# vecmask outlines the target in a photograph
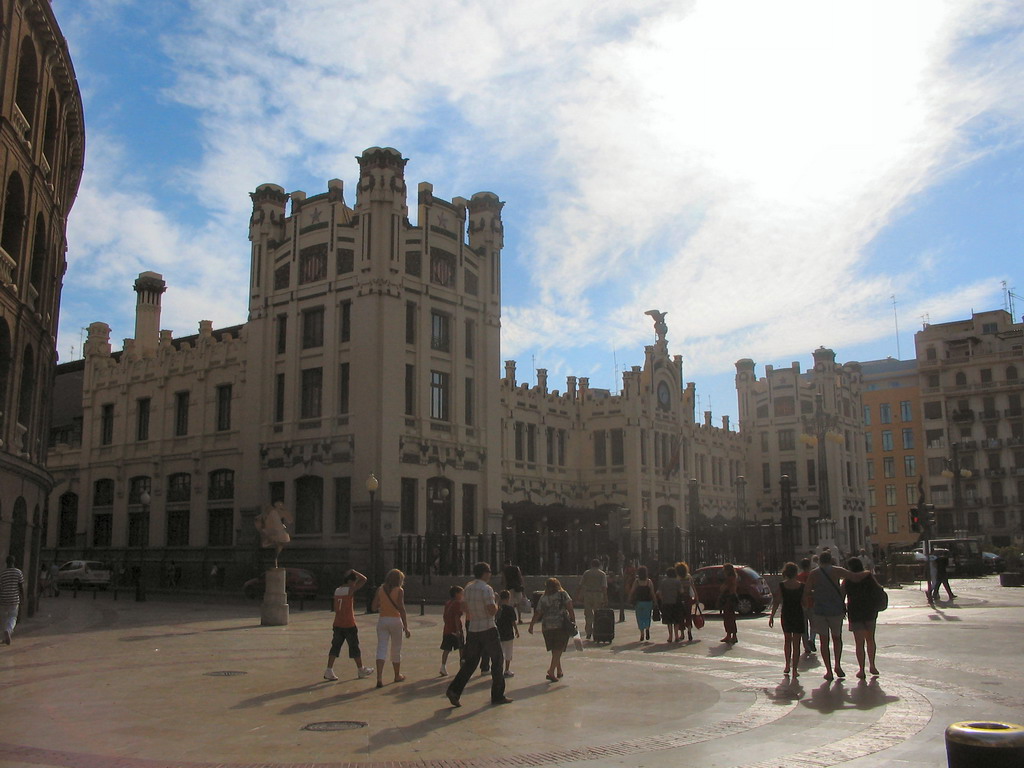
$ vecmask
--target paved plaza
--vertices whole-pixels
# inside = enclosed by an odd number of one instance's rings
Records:
[[[782,677],[781,629],[768,629],[766,616],[741,620],[737,646],[720,645],[721,623],[713,617],[693,644],[667,645],[663,628],[655,627],[650,644],[638,644],[631,613],[618,625],[615,643],[566,654],[562,682],[545,681],[547,657],[539,634],[518,640],[507,692],[515,703],[501,708],[489,705],[489,677],[474,677],[455,710],[442,695],[449,679],[438,677],[441,607],[412,608],[403,668],[408,680],[376,690],[374,678],[359,680],[344,651],[336,666],[340,681],[322,681],[332,618],[325,602],[293,612],[287,627],[260,627],[258,604],[225,597],[152,595],[144,604],[102,593],[43,600],[38,616],[19,625],[13,646],[0,648],[0,767],[29,766],[156,768],[160,766],[561,766],[851,766],[945,766],[943,731],[949,723],[970,718],[1021,721],[1024,710],[1024,656],[1019,651],[1024,622],[1024,590],[1001,588],[994,577],[953,582],[959,599],[929,608],[920,589],[894,590],[878,631],[880,679],[858,682],[851,635],[846,634],[845,681],[825,684],[817,657],[806,658],[797,683]],[[365,662],[373,665],[375,616],[359,616]]]

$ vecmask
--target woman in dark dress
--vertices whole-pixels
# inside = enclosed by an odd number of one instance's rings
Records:
[[[859,665],[858,678],[865,679],[865,660],[868,662],[870,674],[875,677],[879,675],[875,660],[876,647],[875,636],[877,613],[875,606],[877,593],[880,587],[871,574],[857,581],[849,577],[843,582],[847,598],[847,612],[850,630],[854,635],[856,646],[856,655]],[[848,569],[853,573],[861,573],[865,570],[862,562],[857,556],[848,560]]]
[[[738,576],[732,563],[727,563],[723,566],[724,578],[720,591],[719,603],[722,613],[725,635],[720,642],[731,644],[738,642],[737,633],[736,611],[738,606]]]
[[[804,630],[804,616],[802,602],[805,585],[796,578],[800,570],[794,562],[787,562],[782,569],[783,579],[776,590],[768,626],[773,628],[775,612],[781,608],[781,621],[784,634],[785,667],[784,674],[789,675],[792,668],[792,676],[796,679],[799,675],[798,670],[801,642]]]

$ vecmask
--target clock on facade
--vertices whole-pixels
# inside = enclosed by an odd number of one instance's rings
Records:
[[[671,396],[669,387],[665,381],[659,383],[657,390],[657,395],[660,405],[667,407],[670,405]]]

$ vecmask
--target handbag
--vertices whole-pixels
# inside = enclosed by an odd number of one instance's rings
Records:
[[[874,611],[878,612],[882,612],[886,610],[888,606],[888,596],[886,591],[877,581],[872,578],[874,585],[873,605],[872,606]]]
[[[705,624],[705,619],[703,614],[700,610],[699,603],[694,602],[694,606],[697,610],[692,614],[691,619],[693,627],[697,629],[702,629]]]
[[[660,622],[662,618],[661,609],[660,611],[659,603],[655,602],[652,609],[652,622]]]
[[[580,634],[576,624],[570,616],[566,604],[566,598],[562,598],[562,610],[561,614],[562,620],[562,629],[568,632],[570,637]]]

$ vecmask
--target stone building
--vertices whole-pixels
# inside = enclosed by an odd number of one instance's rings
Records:
[[[925,445],[917,360],[902,361],[891,358],[861,363],[863,386],[862,396],[866,459],[866,482],[868,493],[868,524],[871,531],[871,544],[880,552],[911,549],[921,534],[912,530],[909,514],[910,509],[918,507],[921,495]]]
[[[754,361],[745,358],[736,363],[740,429],[747,442],[747,465],[751,473],[747,480],[747,493],[754,515],[770,519],[781,518],[783,475],[789,479],[793,519],[793,547],[801,552],[829,542],[838,545],[845,553],[864,547],[867,521],[865,474],[865,451],[862,422],[862,374],[858,363],[837,364],[833,350],[821,348],[814,351],[814,368],[804,373],[797,362],[790,368],[765,367],[765,376],[757,379]]]
[[[958,532],[970,536],[984,535],[986,544],[997,547],[1024,543],[1024,411],[1022,407],[1024,384],[1024,323],[1014,321],[1008,311],[996,310],[972,314],[968,319],[927,326],[915,336],[923,414],[925,470],[928,501],[936,505],[937,534],[947,536]]]
[[[6,0],[0,7],[0,189],[0,556],[10,553],[29,578],[29,611],[33,610],[38,563],[34,558],[45,532],[45,510],[53,480],[45,467],[49,418],[47,394],[52,390],[61,285],[65,269],[66,223],[81,180],[84,148],[83,105],[68,49],[48,0]]]

